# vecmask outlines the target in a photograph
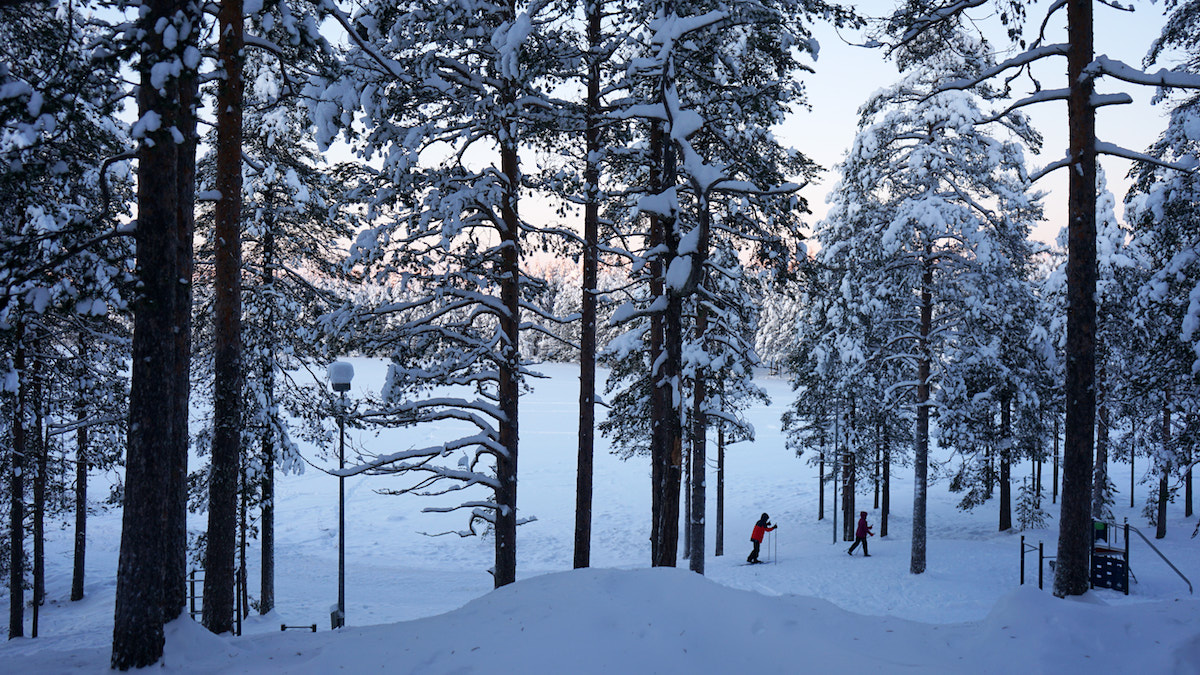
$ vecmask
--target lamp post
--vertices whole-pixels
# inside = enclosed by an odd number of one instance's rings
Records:
[[[347,403],[346,393],[350,388],[354,373],[353,365],[339,361],[328,365],[327,372],[333,390],[340,394],[338,422],[339,430],[339,470],[344,469],[344,447],[345,433],[344,426]],[[339,475],[338,540],[338,597],[336,609],[331,619],[332,628],[336,629],[345,625],[345,539],[344,476]]]

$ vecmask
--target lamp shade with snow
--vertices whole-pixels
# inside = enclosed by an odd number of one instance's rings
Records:
[[[350,363],[338,361],[329,365],[327,369],[327,374],[332,386],[333,390],[339,392],[344,392],[349,390],[354,376],[354,368]]]

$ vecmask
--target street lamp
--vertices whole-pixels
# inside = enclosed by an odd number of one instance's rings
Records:
[[[344,427],[347,404],[346,393],[350,388],[354,373],[353,366],[349,363],[339,361],[328,365],[327,374],[333,390],[340,394],[338,422],[339,430],[339,470],[344,469],[344,446],[345,432]],[[331,617],[332,628],[336,629],[345,625],[345,541],[344,476],[339,475],[338,578],[338,599],[336,608]]]

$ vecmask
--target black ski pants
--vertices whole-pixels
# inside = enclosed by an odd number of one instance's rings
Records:
[[[760,546],[761,542],[753,539],[751,539],[753,545],[753,549],[747,559],[747,562],[753,562],[758,560],[759,556]]]
[[[868,551],[867,538],[865,537],[857,537],[848,552],[852,554],[855,549],[861,543],[863,548],[863,552],[864,556],[869,555]]]

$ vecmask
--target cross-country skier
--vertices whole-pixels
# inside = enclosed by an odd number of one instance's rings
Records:
[[[752,531],[751,540],[753,544],[753,549],[747,559],[747,563],[757,563],[762,562],[758,559],[760,547],[763,540],[765,533],[776,530],[777,526],[770,524],[768,513],[763,513]]]
[[[862,544],[864,557],[870,557],[868,552],[867,539],[868,536],[874,536],[871,527],[867,522],[867,512],[862,510],[857,526],[855,537],[855,541],[848,551],[848,554],[853,555],[853,552],[860,543]]]

